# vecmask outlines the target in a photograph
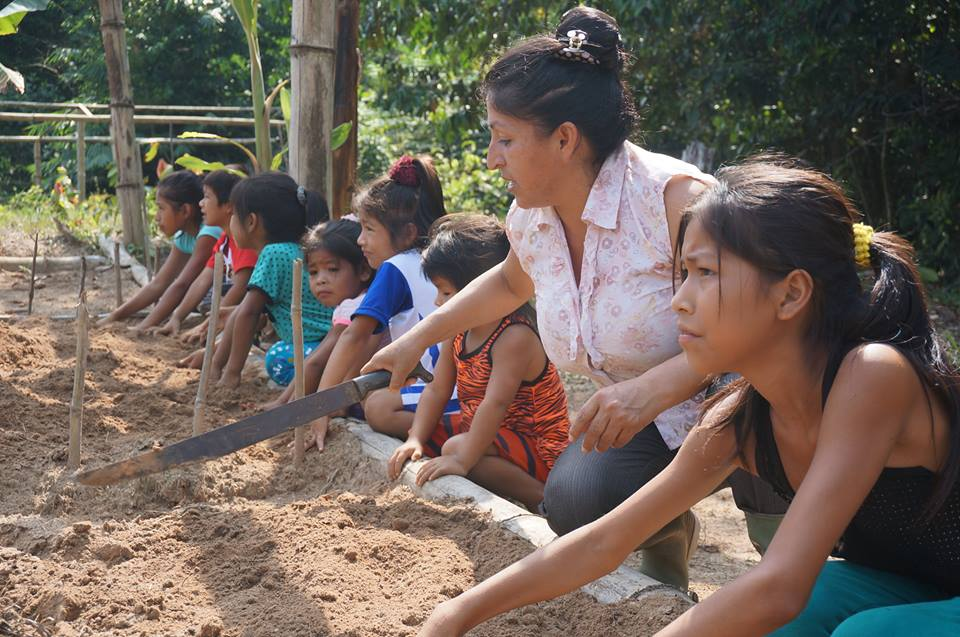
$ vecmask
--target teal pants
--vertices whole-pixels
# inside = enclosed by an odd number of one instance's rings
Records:
[[[876,635],[886,637],[957,637],[960,633],[960,597],[948,597],[940,589],[909,578],[843,561],[831,561],[826,563],[817,581],[807,606],[794,621],[772,633],[769,637],[862,637]]]

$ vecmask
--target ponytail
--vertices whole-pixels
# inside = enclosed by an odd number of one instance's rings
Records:
[[[288,174],[277,172],[265,172],[242,180],[234,186],[230,199],[234,206],[234,212],[242,222],[251,213],[256,213],[262,220],[269,243],[299,242],[307,228],[327,220],[329,216],[329,210],[324,198],[317,193],[303,189]]]
[[[403,250],[413,247],[423,249],[428,244],[429,230],[435,221],[446,214],[441,184],[430,156],[417,157],[403,156],[395,162],[387,173],[364,187],[354,200],[354,209],[373,216],[387,229],[396,248]],[[409,226],[413,224],[416,234],[410,241]]]
[[[779,280],[795,269],[805,270],[815,282],[806,337],[811,349],[825,351],[834,369],[850,349],[861,343],[880,342],[895,347],[908,359],[921,380],[932,416],[931,391],[943,401],[948,410],[950,447],[921,522],[929,522],[942,508],[960,478],[960,376],[951,364],[930,320],[924,291],[910,243],[893,233],[876,231],[856,222],[860,215],[838,185],[823,174],[783,157],[766,155],[717,171],[718,184],[704,192],[683,216],[676,254],[682,247],[685,229],[694,217],[722,250],[727,250],[756,267],[767,280]],[[726,387],[704,404],[704,411],[733,394],[738,400],[720,425],[733,424],[740,458],[767,402],[745,380]],[[871,289],[864,291],[857,270],[858,265],[870,268],[875,278]]]

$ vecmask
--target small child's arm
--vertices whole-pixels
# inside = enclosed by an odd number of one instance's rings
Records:
[[[253,271],[253,267],[248,267],[234,272],[232,278],[232,285],[228,291],[224,294],[221,303],[221,307],[226,307],[239,305],[245,295],[247,290],[247,286]]]
[[[320,343],[306,358],[304,362],[304,389],[306,395],[315,392],[319,384],[324,369],[339,337],[346,328],[342,323],[332,326]],[[291,382],[277,398],[264,406],[265,409],[271,409],[287,403],[294,398],[295,383]]]
[[[214,373],[222,368],[222,374],[217,385],[236,388],[240,381],[240,375],[252,344],[260,316],[268,301],[266,294],[255,288],[248,291],[243,301],[232,313],[228,320],[214,358]]]
[[[138,324],[137,329],[141,331],[156,325],[170,314],[181,301],[193,282],[203,270],[216,241],[214,237],[205,235],[199,237],[192,253],[174,281],[165,291],[150,314]]]
[[[147,307],[161,297],[165,290],[177,277],[189,260],[189,256],[174,246],[163,264],[146,286],[142,287],[136,294],[107,316],[98,322],[98,328],[111,322],[119,321]]]
[[[454,437],[459,439],[453,451],[445,444],[442,456],[426,462],[417,474],[417,484],[421,485],[444,475],[467,475],[491,447],[506,414],[525,378],[536,376],[536,372],[531,373],[531,363],[537,359],[535,348],[539,347],[539,341],[533,331],[524,326],[508,326],[500,335],[492,348],[492,370],[484,396],[471,422],[469,431]]]
[[[378,319],[365,315],[357,315],[338,337],[323,371],[317,390],[322,391],[349,379],[349,374],[365,362],[362,358],[371,337],[379,324]],[[329,417],[323,416],[314,421],[311,428],[311,433],[306,442],[306,448],[316,445],[319,451],[323,449],[323,444],[329,424]]]
[[[441,344],[439,359],[433,373],[435,379],[426,385],[418,403],[413,422],[406,441],[392,454],[388,462],[388,477],[393,480],[398,478],[407,459],[414,461],[421,459],[426,444],[443,415],[444,408],[452,396],[456,381],[456,370],[451,339]]]
[[[206,267],[191,284],[183,299],[173,312],[165,325],[157,330],[157,334],[175,336],[179,331],[183,320],[197,307],[213,284],[213,268]]]

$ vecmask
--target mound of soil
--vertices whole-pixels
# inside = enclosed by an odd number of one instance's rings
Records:
[[[261,635],[413,635],[437,603],[459,593],[531,551],[527,543],[495,527],[466,505],[425,502],[406,489],[386,482],[383,470],[362,455],[355,440],[335,423],[325,452],[309,454],[302,472],[294,472],[287,447],[290,437],[275,439],[213,461],[101,489],[79,486],[65,468],[69,405],[73,379],[74,336],[71,323],[34,319],[0,326],[0,609],[8,626],[22,626],[20,634],[30,634],[29,621],[39,622],[56,635],[185,635],[203,637]],[[92,332],[85,396],[83,462],[89,468],[188,437],[198,371],[177,369],[172,363],[185,353],[171,340],[155,338],[130,339],[123,327]],[[684,610],[676,600],[632,601],[606,607],[579,593],[504,615],[470,633],[477,635],[642,635],[654,633]],[[207,411],[210,424],[224,424],[256,412],[257,405],[273,397],[254,369],[246,371],[241,391],[214,391]]]

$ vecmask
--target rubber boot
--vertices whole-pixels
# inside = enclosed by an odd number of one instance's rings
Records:
[[[640,571],[652,578],[686,592],[689,584],[689,575],[688,568],[689,562],[698,544],[700,527],[699,522],[692,511],[687,511],[655,534],[640,546],[642,561]]]
[[[762,557],[768,548],[784,516],[781,514],[769,514],[743,511],[749,538],[754,547]]]

